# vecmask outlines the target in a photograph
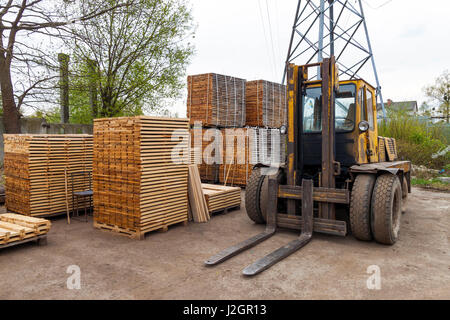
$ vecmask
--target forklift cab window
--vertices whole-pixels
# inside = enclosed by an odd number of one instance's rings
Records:
[[[340,85],[339,93],[336,94],[335,103],[335,126],[336,132],[350,132],[354,130],[355,126],[356,104],[356,86],[353,84]],[[320,87],[312,87],[306,89],[306,94],[304,98],[303,129],[305,133],[316,133],[321,132],[322,128],[321,121],[321,104],[322,100],[321,89]]]

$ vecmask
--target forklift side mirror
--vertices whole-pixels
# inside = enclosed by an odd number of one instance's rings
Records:
[[[359,130],[362,132],[367,132],[369,130],[370,126],[369,122],[365,121],[361,121],[358,125]]]

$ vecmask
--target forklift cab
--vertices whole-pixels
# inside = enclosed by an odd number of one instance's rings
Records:
[[[335,122],[336,144],[336,161],[347,167],[357,164],[364,164],[374,162],[378,162],[378,142],[376,100],[375,89],[363,80],[339,81],[339,88],[335,95]],[[307,85],[302,95],[303,112],[302,119],[304,151],[304,165],[309,166],[313,166],[320,165],[321,151],[321,138],[322,126],[321,121],[322,117],[321,113],[322,107],[322,90],[319,84],[314,83]]]

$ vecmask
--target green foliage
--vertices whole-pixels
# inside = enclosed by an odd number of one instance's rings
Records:
[[[444,132],[442,123],[434,125],[421,121],[416,117],[400,112],[389,112],[388,117],[388,122],[379,124],[379,136],[392,137],[397,140],[397,145],[400,158],[411,160],[415,165],[423,165],[429,168],[441,169],[450,162],[450,153],[434,158],[432,156],[447,147],[450,143]]]
[[[412,177],[411,182],[412,185],[421,187],[428,188],[441,191],[450,191],[450,184],[439,180],[440,179],[435,178],[431,179],[419,179],[413,178]]]
[[[433,101],[438,104],[438,111],[442,116],[446,118],[446,122],[448,123],[450,118],[450,71],[446,70],[436,79],[434,84],[426,87],[424,89],[425,94]]]
[[[92,19],[81,27],[74,26],[72,32],[74,36],[67,44],[74,52],[72,60],[76,63],[75,73],[71,80],[71,93],[70,98],[73,120],[82,123],[90,123],[93,117],[104,117],[138,115],[148,112],[162,111],[164,100],[178,98],[184,85],[185,69],[194,50],[186,40],[192,33],[192,16],[186,5],[184,0],[133,0],[130,5],[113,10],[100,17]],[[79,4],[79,10],[84,13],[104,2],[103,0],[81,0]],[[94,83],[98,90],[98,110],[90,110],[91,99],[89,89]],[[112,6],[118,3],[118,0],[108,0],[107,3]]]

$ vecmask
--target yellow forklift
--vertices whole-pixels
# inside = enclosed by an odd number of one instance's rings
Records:
[[[216,265],[254,246],[275,234],[278,227],[301,230],[299,238],[278,249],[244,269],[243,274],[249,276],[258,274],[301,248],[309,242],[314,232],[345,236],[349,225],[352,233],[357,239],[367,241],[374,239],[381,244],[392,245],[398,240],[403,204],[411,190],[410,179],[411,162],[398,160],[395,140],[378,136],[375,89],[362,79],[339,82],[335,57],[331,56],[319,63],[300,66],[290,64],[288,68],[288,114],[287,137],[287,162],[274,172],[260,164],[254,167],[246,189],[245,201],[248,217],[255,222],[267,224],[265,231],[245,241],[226,249],[205,261],[208,266]],[[312,68],[320,68],[320,80],[309,80],[308,71]]]

